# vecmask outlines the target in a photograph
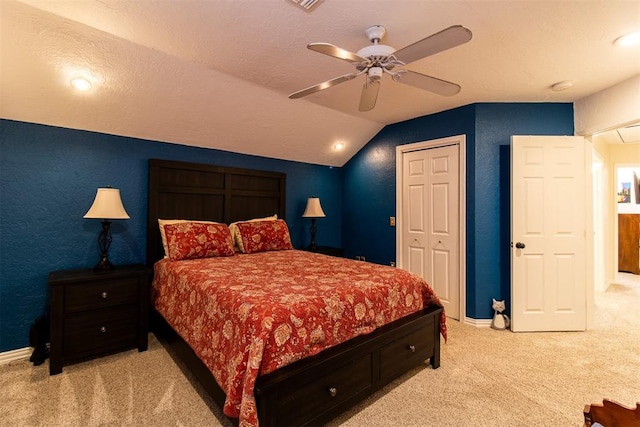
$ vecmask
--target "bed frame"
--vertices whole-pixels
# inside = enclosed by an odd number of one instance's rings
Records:
[[[434,369],[440,366],[440,307],[430,307],[384,326],[370,334],[361,336],[258,378],[254,391],[258,407],[260,426],[315,425],[325,423],[412,368],[423,364],[427,358]],[[147,262],[150,266],[164,255],[161,243],[157,219],[197,219],[229,223],[234,221],[277,214],[281,218],[285,218],[286,174],[152,159],[149,164],[148,225]],[[225,395],[206,366],[158,313],[153,310],[152,329],[201,383],[206,391],[222,409]]]

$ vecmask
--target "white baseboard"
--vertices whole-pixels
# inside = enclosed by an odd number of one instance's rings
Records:
[[[4,352],[0,353],[0,366],[18,360],[29,359],[34,349],[31,347],[24,347],[26,348],[17,349]]]
[[[480,328],[487,328],[491,326],[492,319],[477,319],[466,317],[465,316],[464,323],[466,324]]]

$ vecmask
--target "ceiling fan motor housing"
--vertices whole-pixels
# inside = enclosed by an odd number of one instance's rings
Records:
[[[392,54],[396,51],[393,47],[386,45],[374,44],[376,45],[370,45],[363,48],[358,51],[356,55],[369,59],[374,59],[378,58],[380,59],[385,58]]]

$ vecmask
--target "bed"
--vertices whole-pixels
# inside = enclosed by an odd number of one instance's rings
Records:
[[[427,361],[434,369],[440,366],[440,334],[446,332],[443,311],[434,294],[431,304],[409,313],[398,312],[394,316],[377,322],[375,328],[365,328],[343,342],[322,348],[306,345],[313,350],[304,358],[284,356],[269,365],[272,369],[257,367],[252,390],[243,390],[242,399],[252,391],[254,418],[244,413],[233,413],[228,402],[235,395],[231,391],[228,397],[212,373],[217,372],[211,361],[217,357],[202,350],[192,339],[188,330],[168,314],[166,300],[153,310],[152,326],[154,331],[200,382],[216,403],[232,416],[240,415],[239,425],[252,425],[258,422],[261,426],[290,425],[317,425],[328,421],[409,370]],[[306,263],[318,269],[351,270],[360,274],[367,274],[368,269],[383,269],[383,274],[408,275],[400,270],[291,249],[270,253],[243,254],[212,261],[199,259],[166,263],[157,219],[178,218],[226,223],[275,215],[285,218],[286,175],[279,173],[151,159],[149,163],[149,187],[147,263],[164,274],[166,265],[179,263],[185,278],[192,271],[214,268],[220,274],[226,274],[234,269],[230,263],[235,262],[259,266],[275,263],[280,266]],[[227,284],[242,274],[233,273],[222,280]],[[187,281],[181,276],[174,276],[174,282]],[[230,288],[245,286],[238,282]]]

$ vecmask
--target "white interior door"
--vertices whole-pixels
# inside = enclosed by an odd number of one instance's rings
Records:
[[[443,303],[447,316],[460,319],[459,262],[459,148],[457,144],[444,147],[434,148],[404,153],[403,157],[402,198],[403,202],[402,221],[403,244],[402,249],[403,268],[422,276],[432,287]]]
[[[587,322],[586,295],[586,244],[587,192],[585,164],[586,143],[582,137],[532,136],[513,136],[511,140],[511,239],[512,243],[511,262],[512,331],[576,331],[585,330]]]

